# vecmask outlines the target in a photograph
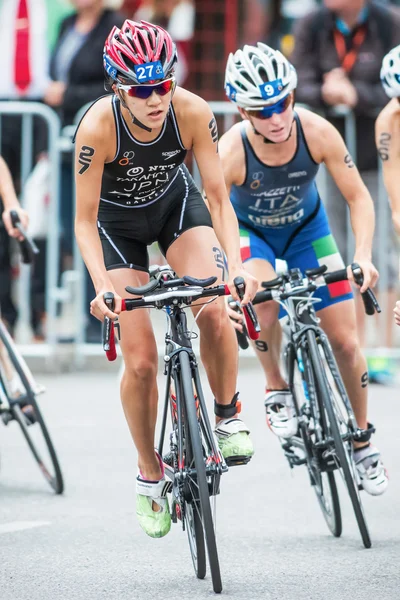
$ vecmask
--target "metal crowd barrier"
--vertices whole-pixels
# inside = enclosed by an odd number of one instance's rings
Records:
[[[45,121],[47,128],[47,141],[48,155],[51,166],[49,189],[50,199],[48,210],[48,220],[50,224],[47,234],[46,272],[47,282],[45,296],[45,308],[47,316],[47,330],[45,354],[51,355],[55,354],[57,341],[55,326],[57,311],[57,299],[54,293],[58,286],[59,264],[59,192],[60,166],[58,146],[61,128],[59,119],[55,112],[47,106],[37,102],[0,101],[0,153],[1,151],[1,127],[2,119],[10,115],[21,116],[22,120],[22,129],[20,149],[21,165],[21,179],[22,191],[21,202],[24,206],[24,185],[35,161],[33,154],[33,117],[40,117]],[[28,267],[22,268],[18,294],[19,325],[26,331],[29,326],[30,317],[29,298],[30,284]],[[22,337],[26,340],[26,333]]]
[[[51,168],[49,219],[51,225],[47,234],[48,251],[46,268],[47,272],[46,298],[47,326],[46,342],[42,346],[42,355],[51,357],[52,365],[58,364],[54,359],[60,354],[64,355],[65,344],[59,345],[57,335],[57,316],[60,306],[73,302],[73,322],[71,331],[72,341],[69,354],[77,368],[82,367],[89,356],[102,354],[101,345],[85,344],[84,334],[88,311],[85,300],[85,288],[84,284],[85,270],[76,242],[73,249],[73,270],[61,274],[59,270],[60,260],[59,242],[60,230],[59,216],[60,188],[60,168],[61,152],[73,152],[72,137],[77,124],[89,105],[84,106],[77,114],[73,125],[66,127],[61,131],[59,118],[52,109],[39,103],[19,102],[0,102],[0,117],[10,114],[21,115],[23,120],[21,146],[22,183],[24,183],[32,168],[33,115],[43,116],[48,128],[48,151]],[[380,241],[377,266],[380,271],[381,288],[386,290],[388,281],[387,248],[387,233],[391,215],[382,176],[381,164],[379,160],[379,196],[376,220]],[[345,107],[337,107],[330,114],[343,117],[345,121],[345,138],[346,144],[356,163],[356,126],[354,114]],[[235,106],[227,102],[210,102],[210,107],[222,123],[221,134],[232,126],[239,116]],[[22,321],[26,327],[29,322],[29,276],[24,270],[20,286],[20,298],[19,307]],[[325,170],[321,168],[318,183],[318,187],[323,200],[328,191]],[[348,249],[354,247],[352,229],[348,221],[347,234]],[[192,171],[196,183],[201,185],[201,178],[197,166],[194,160]],[[391,311],[392,307],[386,305],[385,309]]]

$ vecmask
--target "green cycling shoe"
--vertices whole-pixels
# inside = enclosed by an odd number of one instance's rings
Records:
[[[215,427],[215,432],[220,450],[228,466],[246,464],[250,460],[254,453],[253,445],[250,436],[250,432],[248,428],[242,420],[236,417],[220,420]]]
[[[165,536],[170,531],[171,525],[171,519],[168,501],[166,495],[171,488],[171,483],[165,479],[164,465],[160,455],[156,452],[162,473],[162,478],[157,481],[150,481],[145,479],[139,470],[136,480],[136,490],[137,494],[136,501],[136,514],[140,525],[147,535],[153,538],[160,538]]]

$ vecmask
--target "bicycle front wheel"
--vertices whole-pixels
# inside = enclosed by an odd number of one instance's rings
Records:
[[[219,594],[222,590],[222,585],[217,547],[209,493],[203,449],[200,433],[200,427],[197,415],[196,403],[193,391],[191,369],[189,355],[185,352],[180,352],[181,379],[185,410],[189,427],[190,449],[186,451],[192,459],[188,474],[188,481],[192,499],[192,516],[196,512],[193,529],[194,533],[200,522],[205,535],[209,562],[214,592]]]
[[[43,475],[50,486],[58,495],[64,491],[64,484],[61,470],[55,449],[36,398],[35,383],[32,375],[28,367],[2,323],[0,323],[0,340],[4,345],[7,355],[2,358],[8,361],[11,374],[2,373],[2,380],[7,393],[11,414],[20,427],[24,437]],[[16,376],[18,377],[18,394],[13,393],[8,382]],[[24,413],[24,407],[32,406],[32,422]]]
[[[326,429],[327,427],[326,435],[332,437],[338,465],[342,473],[344,481],[348,491],[357,522],[364,546],[367,548],[371,548],[371,541],[358,489],[358,484],[354,470],[352,454],[352,443],[351,439],[344,440],[342,436],[337,418],[332,401],[333,396],[333,392],[330,387],[319,350],[314,332],[308,331],[307,334],[308,345],[320,401],[321,410],[325,410]]]
[[[297,407],[297,412],[300,417],[299,422],[300,438],[292,438],[291,442],[293,446],[297,446],[304,454],[311,485],[315,493],[324,519],[331,533],[336,537],[340,537],[342,530],[342,523],[340,505],[334,473],[330,471],[326,471],[320,457],[320,453],[315,445],[316,441],[315,431],[310,427],[310,403],[304,393],[303,379],[302,372],[299,367],[293,345],[288,345],[284,358],[286,373]]]

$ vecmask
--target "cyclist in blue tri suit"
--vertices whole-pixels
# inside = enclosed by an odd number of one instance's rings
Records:
[[[307,269],[326,264],[329,270],[341,269],[344,264],[336,246],[315,181],[320,164],[324,162],[349,205],[356,246],[354,260],[363,269],[364,281],[361,291],[376,284],[378,273],[371,261],[371,249],[374,226],[374,212],[372,200],[340,135],[329,122],[307,110],[294,107],[297,78],[295,69],[280,52],[258,42],[257,46],[246,46],[229,57],[226,70],[226,92],[230,100],[236,104],[243,120],[231,128],[220,140],[220,151],[227,188],[240,225],[242,258],[247,269],[260,281],[275,278],[275,259],[285,259],[289,268]],[[315,307],[334,350],[359,426],[367,431],[367,366],[358,341],[354,303],[349,282],[345,282],[318,289],[315,295],[321,300]],[[262,330],[260,339],[256,345],[256,352],[265,372],[267,382],[265,402],[268,426],[278,436],[289,438],[296,433],[298,425],[292,397],[279,366],[281,331],[278,319],[279,305],[271,302],[256,306]],[[369,431],[361,442],[356,444],[355,459],[360,480],[365,490],[374,496],[383,493],[387,486],[387,476],[377,449],[369,443]],[[238,314],[229,310],[233,319]]]

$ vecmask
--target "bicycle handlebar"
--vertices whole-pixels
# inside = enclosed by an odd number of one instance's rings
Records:
[[[130,299],[122,299],[121,312],[147,307],[156,307],[161,308],[170,304],[172,300],[186,298],[185,304],[189,306],[195,298],[197,300],[208,297],[230,295],[230,290],[226,284],[210,287],[217,280],[216,276],[205,279],[197,279],[187,276],[180,279],[163,279],[163,274],[168,270],[162,267],[158,270],[153,268],[153,272],[156,276],[156,281],[152,280],[143,286],[136,288],[128,286],[125,290],[135,295],[142,295],[142,298]],[[114,327],[118,327],[119,334],[119,325],[106,316],[103,323],[102,339],[103,348],[109,361],[115,360],[117,356],[116,352]],[[244,312],[251,339],[258,339],[260,328],[251,303],[242,307]],[[239,297],[243,298],[245,281],[239,276],[234,281]],[[108,291],[104,296],[104,301],[110,310],[114,310],[114,294]]]
[[[314,280],[305,290],[309,289],[310,291],[322,285],[348,280],[348,276],[346,268],[341,270],[325,273],[321,272],[316,274],[316,276],[308,278]],[[284,299],[299,292],[293,289],[293,293],[286,291],[281,291],[277,289],[267,289],[257,293],[252,303],[255,305],[268,301],[281,298]],[[380,313],[381,309],[377,300],[372,290],[369,288],[361,294],[364,303],[365,313],[372,316],[375,312]],[[358,286],[362,286],[363,282],[363,275],[360,266],[353,262],[351,266],[355,282]],[[278,287],[284,280],[278,277],[271,281],[263,283],[263,287]],[[318,276],[324,279],[325,284],[318,284],[315,280]]]
[[[365,313],[372,316],[375,312],[380,313],[381,309],[377,300],[372,290],[369,288],[364,292],[361,295],[364,305]],[[338,271],[326,274],[325,279],[326,283],[333,283],[347,279],[348,279],[346,268]],[[355,283],[360,287],[363,285],[364,280],[362,271],[360,267],[357,263],[352,263],[351,267],[352,269]]]
[[[32,238],[28,235],[22,226],[18,212],[14,210],[10,210],[10,216],[13,227],[18,229],[22,235],[24,239],[20,241],[18,240],[20,248],[21,254],[21,259],[24,264],[32,264],[35,255],[39,254],[39,250]]]

